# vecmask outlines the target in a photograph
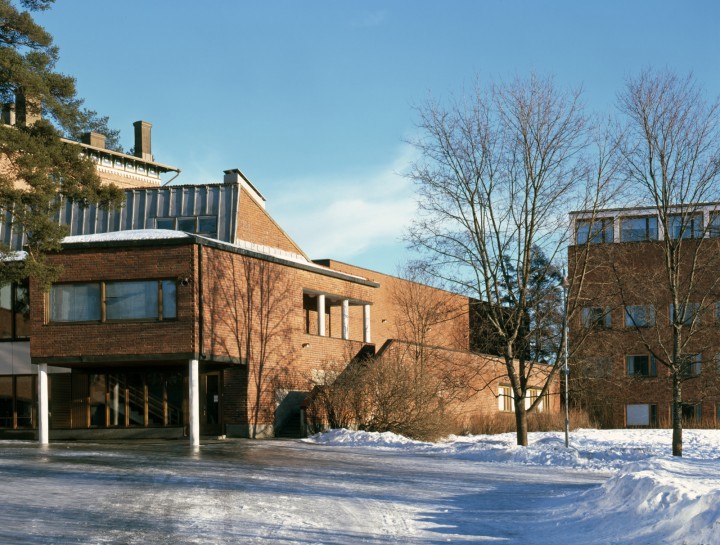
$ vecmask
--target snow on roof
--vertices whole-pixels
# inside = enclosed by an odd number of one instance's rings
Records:
[[[104,242],[115,241],[152,240],[187,238],[191,235],[181,231],[157,229],[146,229],[144,230],[129,230],[113,232],[84,235],[68,236],[63,239],[63,244],[82,243]]]
[[[3,262],[24,261],[27,257],[27,252],[23,251],[13,251],[6,253],[0,252],[0,261]]]
[[[330,270],[339,275],[354,279],[367,280],[365,277],[337,271],[314,263],[302,255],[273,247],[242,240],[238,241],[234,244],[228,243],[199,235],[190,235],[182,231],[158,229],[145,229],[143,230],[128,230],[113,232],[84,235],[68,236],[63,239],[63,244],[84,243],[97,243],[119,241],[162,240],[188,238],[192,236],[209,240],[221,245],[253,252],[261,255],[299,264],[305,267],[322,271]]]

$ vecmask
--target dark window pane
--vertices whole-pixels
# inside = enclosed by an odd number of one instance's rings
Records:
[[[168,375],[166,384],[167,392],[167,404],[168,426],[178,426],[183,424],[183,414],[184,384],[184,379],[182,373],[173,373]]]
[[[197,233],[213,237],[217,237],[217,218],[214,216],[210,216],[206,217],[198,217],[198,224]]]
[[[127,390],[129,413],[129,425],[132,427],[141,427],[145,426],[145,391],[143,374],[139,373],[129,373],[127,376]]]
[[[156,218],[156,228],[158,229],[175,230],[175,218]]]
[[[176,282],[173,280],[162,280],[163,306],[163,319],[172,319],[177,317],[176,291]]]
[[[177,218],[177,230],[182,231],[189,233],[196,233],[196,217],[188,217],[186,218]]]
[[[14,309],[15,319],[15,338],[27,338],[30,334],[30,311],[29,290],[27,282],[22,283],[15,286],[15,305]]]
[[[33,424],[32,414],[33,410],[34,376],[16,376],[16,396],[15,405],[17,416],[17,428],[31,428]]]
[[[137,319],[158,318],[158,281],[135,281],[133,282],[107,282],[106,287],[106,316],[108,320]]]
[[[0,428],[13,428],[14,424],[13,419],[13,376],[2,376],[0,379]]]
[[[165,422],[165,403],[164,399],[165,383],[165,373],[148,373],[146,377],[147,390],[148,420],[148,425],[163,426]]]

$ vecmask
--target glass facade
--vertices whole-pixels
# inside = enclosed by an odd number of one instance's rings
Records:
[[[126,372],[95,373],[73,372],[72,388],[73,428],[117,428],[182,426],[185,420],[183,407],[184,403],[185,376],[181,370],[165,370],[139,371],[134,370]]]

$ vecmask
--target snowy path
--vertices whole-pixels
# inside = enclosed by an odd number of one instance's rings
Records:
[[[383,544],[478,543],[565,543],[547,512],[578,492],[592,489],[607,480],[608,474],[559,468],[506,465],[450,459],[440,455],[324,446],[294,442],[229,441],[204,445],[199,455],[190,455],[186,445],[173,442],[117,444],[57,444],[44,451],[31,443],[0,442],[0,492],[4,501],[0,514],[0,544],[36,543],[209,544],[266,544],[279,543],[351,545],[357,543]]]

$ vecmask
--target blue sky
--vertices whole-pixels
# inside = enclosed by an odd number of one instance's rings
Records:
[[[182,168],[178,183],[220,182],[224,169],[240,168],[267,197],[269,211],[312,258],[334,258],[392,274],[410,256],[400,238],[414,210],[413,187],[402,175],[414,156],[406,142],[416,132],[414,107],[431,95],[438,98],[461,94],[475,83],[536,73],[554,76],[560,86],[582,87],[589,111],[611,113],[625,78],[649,66],[693,73],[712,97],[720,93],[719,3],[712,1],[613,0],[593,1],[304,1],[262,2],[167,0],[57,0],[54,9],[36,17],[54,35],[61,52],[60,70],[77,78],[79,92],[89,107],[110,116],[112,125],[123,131],[123,146],[132,147],[132,122],[142,118],[153,123],[153,152],[157,161]]]

